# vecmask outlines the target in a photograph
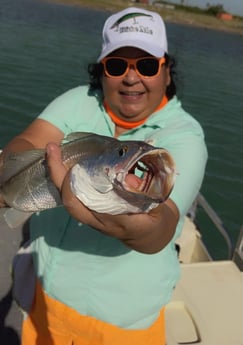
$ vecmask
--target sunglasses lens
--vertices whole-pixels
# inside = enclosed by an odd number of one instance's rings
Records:
[[[153,59],[145,58],[144,59],[138,60],[137,63],[137,69],[141,75],[148,77],[149,77],[153,76],[157,74],[159,69],[159,62],[157,59]]]
[[[124,74],[127,68],[127,63],[125,60],[117,58],[116,59],[110,58],[105,63],[105,67],[108,74],[108,75],[115,76],[120,76]]]

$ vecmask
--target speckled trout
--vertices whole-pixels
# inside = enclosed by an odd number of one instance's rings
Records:
[[[110,137],[103,136],[92,133],[75,132],[68,135],[61,146],[62,158],[66,166],[71,169],[70,180],[71,190],[79,200],[92,210],[103,213],[115,214],[147,212],[167,199],[173,187],[175,179],[175,163],[167,150],[153,146],[145,142],[133,140],[129,141],[123,141]],[[60,192],[53,183],[50,177],[46,160],[45,150],[37,149],[16,153],[11,153],[6,156],[1,168],[0,179],[0,197],[8,207],[4,215],[7,222],[11,227],[15,227],[25,220],[33,213],[60,206],[62,202]]]

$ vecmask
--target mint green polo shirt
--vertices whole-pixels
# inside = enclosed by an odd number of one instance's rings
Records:
[[[79,223],[70,216],[63,207],[45,211],[33,216],[31,222],[31,231],[33,255],[37,274],[41,281],[45,291],[52,297],[73,308],[83,315],[88,315],[109,323],[128,329],[137,329],[146,328],[152,324],[158,316],[160,309],[167,304],[170,299],[174,287],[179,278],[180,272],[174,244],[174,240],[180,233],[185,215],[199,191],[203,179],[207,156],[207,151],[201,126],[195,119],[183,110],[178,100],[175,96],[164,108],[152,114],[144,124],[121,135],[119,140],[147,140],[152,141],[153,145],[167,149],[175,160],[178,175],[170,197],[176,204],[180,213],[180,220],[173,240],[162,250],[155,254],[144,254],[130,249],[117,239],[103,234],[86,225]],[[113,137],[115,126],[104,109],[99,95],[89,94],[87,86],[79,86],[58,97],[40,114],[39,118],[48,121],[60,129],[66,135],[71,132],[77,131],[92,132]]]

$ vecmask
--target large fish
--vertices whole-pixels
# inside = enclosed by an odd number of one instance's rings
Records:
[[[73,193],[89,208],[98,212],[114,214],[147,212],[167,199],[173,187],[176,173],[174,161],[168,152],[161,148],[157,148],[143,141],[120,141],[114,138],[90,133],[77,132],[69,134],[66,138],[67,142],[61,145],[63,163],[71,169],[71,188]],[[62,205],[61,195],[51,180],[49,174],[44,150],[37,149],[16,153],[11,153],[5,157],[1,170],[0,181],[0,197],[9,208],[5,213],[5,218],[10,227],[15,227],[28,218],[33,213]]]

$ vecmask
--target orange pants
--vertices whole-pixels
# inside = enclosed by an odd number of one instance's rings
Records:
[[[164,310],[162,310],[160,315],[153,325],[146,329],[138,330],[131,330],[123,329],[105,322],[96,319],[92,317],[80,315],[78,312],[45,294],[40,284],[37,283],[35,298],[31,312],[28,317],[23,323],[22,338],[22,345],[138,345],[165,345],[165,337]]]

